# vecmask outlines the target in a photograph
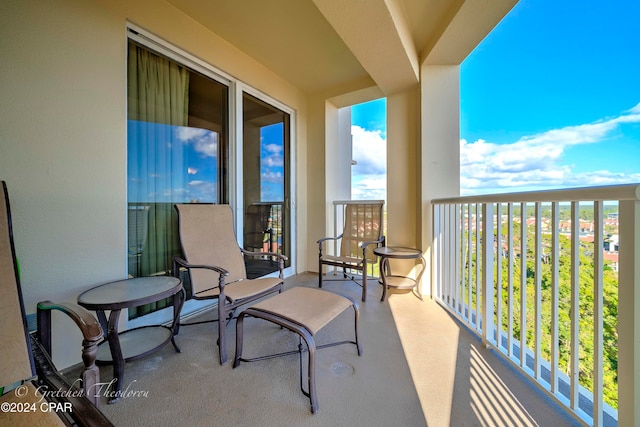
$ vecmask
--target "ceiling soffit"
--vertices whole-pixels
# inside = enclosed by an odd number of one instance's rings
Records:
[[[517,2],[517,0],[243,0],[166,0],[171,4],[269,69],[306,93],[326,93],[336,95],[377,86],[377,94],[389,95],[416,85],[420,79],[419,65],[459,65]]]
[[[405,89],[418,83],[419,79],[418,59],[413,37],[407,23],[402,5],[397,1],[374,0],[360,1],[326,0],[313,0],[318,8],[384,93],[389,94]]]
[[[207,28],[297,87],[308,93],[322,92],[337,85],[346,85],[354,81],[360,81],[368,76],[367,72],[318,10],[311,0],[167,0],[173,5]]]

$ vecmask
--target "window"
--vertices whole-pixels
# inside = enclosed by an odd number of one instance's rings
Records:
[[[227,86],[173,61],[130,40],[128,62],[128,261],[129,274],[134,277],[165,274],[171,269],[173,256],[181,254],[177,223],[177,216],[172,204],[196,202],[228,203],[228,116],[229,106]],[[145,306],[129,316],[136,317],[161,307]]]
[[[290,242],[289,177],[290,115],[283,111],[247,93],[243,93],[243,164],[244,248],[250,251],[281,253],[288,256],[287,267],[291,263]],[[246,258],[248,277],[255,277],[277,271],[277,263],[267,255],[261,258]]]
[[[238,225],[237,240],[244,248],[260,252],[277,252],[289,256],[285,267],[292,267],[293,240],[292,235],[293,224],[290,201],[291,189],[291,143],[293,110],[228,77],[197,59],[131,26],[128,47],[128,148],[127,187],[128,221],[128,268],[130,277],[171,274],[173,257],[181,252],[175,203],[227,203],[231,205]],[[255,260],[245,258],[248,278],[271,274],[277,270],[277,263],[267,255]],[[171,305],[168,300],[129,310],[129,321]],[[182,312],[190,312],[204,307],[202,302],[187,300]],[[152,319],[146,316],[132,323],[141,326]],[[154,322],[165,315],[165,310],[152,316]],[[187,275],[183,279],[188,295],[190,285]]]

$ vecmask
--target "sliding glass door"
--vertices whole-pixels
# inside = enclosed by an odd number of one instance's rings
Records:
[[[243,93],[242,101],[243,127],[242,161],[243,171],[242,185],[243,195],[243,244],[245,249],[258,252],[274,252],[289,256],[286,266],[291,264],[291,232],[289,163],[290,159],[290,115],[282,110],[247,93]],[[267,254],[252,260],[247,259],[247,273],[249,277],[256,277],[277,271],[277,262]]]
[[[292,226],[290,205],[291,111],[262,95],[258,97],[238,89],[244,84],[222,75],[197,59],[168,47],[141,34],[138,30],[130,32],[128,47],[128,131],[127,150],[128,272],[130,277],[171,274],[173,256],[182,255],[174,203],[207,203],[230,204],[236,216],[238,241],[248,250],[265,254],[253,259],[246,256],[247,276],[253,278],[276,272],[279,266],[269,252],[287,255],[286,268],[292,265]],[[130,320],[170,306],[170,300],[130,309]],[[202,308],[199,302],[187,301],[183,313]],[[181,277],[189,294],[190,285],[188,274]],[[142,324],[150,318],[146,316],[138,321]]]
[[[181,254],[177,223],[177,214],[173,207],[174,203],[228,203],[228,119],[229,103],[227,86],[130,40],[128,60],[128,172],[127,183],[128,205],[128,270],[131,277],[171,274],[173,257]],[[131,319],[162,308],[168,304],[166,300],[129,310]],[[190,286],[185,276],[185,287]]]

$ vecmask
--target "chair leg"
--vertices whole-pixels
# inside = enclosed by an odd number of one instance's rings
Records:
[[[319,263],[319,288],[322,288],[322,285],[323,265],[321,260]]]
[[[364,272],[362,280],[362,301],[365,302],[366,302],[367,284],[367,279],[366,272]]]
[[[226,336],[226,327],[227,323],[222,319],[226,319],[226,311],[223,304],[219,303],[219,310],[218,333],[218,340],[219,354],[220,364],[224,365],[227,361]]]
[[[315,357],[316,351],[315,341],[311,338],[311,342],[307,341],[309,361],[308,359],[308,370],[310,402],[311,402],[311,412],[315,414],[319,409],[316,391],[315,361]]]
[[[236,348],[233,366],[234,369],[240,365],[240,360],[242,356],[243,346],[243,324],[245,313],[241,312],[236,321]]]
[[[363,253],[363,263],[362,268],[363,266],[362,287],[362,301],[364,302],[366,301],[367,285],[367,270],[368,270],[367,266],[368,266],[367,262],[366,253]]]
[[[357,348],[358,356],[362,356],[362,348],[359,337],[359,310],[358,305],[354,303],[352,306],[354,310],[354,319],[355,339],[355,343]]]

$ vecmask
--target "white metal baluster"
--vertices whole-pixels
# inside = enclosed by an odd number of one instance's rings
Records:
[[[593,425],[599,427],[603,425],[603,291],[603,201],[594,201],[594,291],[594,335],[593,339],[594,345],[594,364],[593,369],[594,373],[593,388]]]
[[[476,298],[475,305],[476,312],[475,314],[476,328],[479,332],[483,327],[481,324],[481,290],[482,283],[481,282],[481,252],[482,254],[481,245],[481,203],[476,203],[475,206],[475,243],[476,264],[475,279],[475,284]]]
[[[559,336],[559,260],[560,253],[559,240],[559,203],[555,201],[552,205],[552,216],[551,220],[552,234],[552,264],[551,305],[551,377],[550,379],[551,391],[555,394],[559,392],[558,382]]]
[[[458,238],[460,243],[459,260],[457,267],[459,275],[459,281],[458,285],[459,293],[459,300],[457,306],[457,313],[464,319],[464,293],[465,271],[466,254],[465,253],[466,248],[465,231],[466,222],[465,219],[465,204],[459,204],[459,233]]]
[[[497,203],[496,208],[496,278],[496,335],[495,337],[498,348],[502,347],[502,321],[503,313],[502,315],[503,298],[502,275],[503,256],[502,255],[502,214],[501,216],[502,207],[501,203]]]
[[[570,406],[574,411],[578,411],[579,399],[579,346],[579,321],[580,317],[579,306],[579,260],[580,256],[579,227],[579,202],[572,202],[571,209],[571,276],[571,366]]]
[[[455,223],[454,227],[455,231],[455,240],[456,248],[455,252],[456,256],[455,258],[454,273],[455,299],[455,303],[454,310],[456,313],[460,313],[460,300],[462,292],[460,288],[461,284],[460,278],[461,276],[461,272],[460,268],[462,264],[462,248],[463,242],[461,230],[461,220],[460,218],[462,205],[456,203],[455,208],[455,216],[454,214]]]
[[[482,281],[481,289],[482,297],[482,322],[483,342],[485,343],[494,339],[494,291],[494,278],[493,269],[494,265],[493,246],[494,239],[493,228],[493,203],[484,203],[482,206]]]
[[[445,231],[444,224],[444,205],[440,205],[438,208],[438,223],[439,231],[437,236],[438,240],[437,245],[437,254],[438,258],[437,267],[437,278],[438,284],[437,295],[440,300],[442,300],[444,291],[444,273],[443,275],[444,267],[444,235]]]
[[[472,262],[472,254],[473,250],[472,239],[473,230],[472,221],[472,216],[471,203],[468,206],[468,240],[467,263],[468,278],[467,285],[467,291],[468,295],[467,302],[467,319],[470,326],[472,323],[472,289],[473,285]]]
[[[513,232],[513,203],[509,203],[508,206],[508,270],[508,334],[507,340],[508,348],[508,354],[509,358],[513,358],[513,336],[514,332],[513,328],[514,312],[514,294],[513,296],[514,285],[513,280],[514,268],[513,264],[514,260],[514,247],[513,243],[514,239]]]
[[[450,226],[449,215],[450,205],[448,204],[443,206],[443,255],[443,282],[442,286],[443,290],[442,302],[449,306],[449,294],[450,280],[449,282],[451,260],[450,255]]]
[[[520,268],[521,272],[520,283],[520,292],[521,296],[520,305],[520,364],[523,369],[526,368],[526,337],[527,323],[526,319],[527,309],[527,267],[526,263],[527,259],[527,245],[526,243],[527,235],[526,212],[527,204],[523,202],[520,204],[521,208],[521,249]]]
[[[431,254],[431,270],[430,268],[431,279],[430,283],[431,289],[431,296],[437,298],[439,297],[438,288],[438,273],[439,256],[438,251],[439,239],[438,237],[440,232],[439,225],[439,213],[440,205],[433,204],[431,208],[432,214],[432,231]]]
[[[456,250],[457,246],[456,239],[456,222],[455,217],[456,213],[455,209],[455,205],[449,205],[449,213],[448,217],[449,225],[448,230],[449,240],[448,240],[450,264],[448,270],[449,279],[448,294],[448,303],[451,308],[455,309],[455,289],[457,288],[456,277],[456,272],[457,264],[455,261],[457,258]]]
[[[640,325],[638,318],[640,311],[640,186],[636,191],[637,197],[632,200],[623,200],[619,202],[620,237],[619,248],[620,258],[619,262],[618,339],[618,371],[619,375],[618,392],[618,425],[622,426],[633,425],[640,425],[640,370]]]
[[[542,271],[541,262],[542,252],[541,213],[541,202],[535,202],[535,248],[534,252],[535,260],[535,273],[534,316],[534,378],[540,381],[541,375],[542,358],[541,353],[542,336],[541,331],[541,308],[542,292],[541,287]]]

